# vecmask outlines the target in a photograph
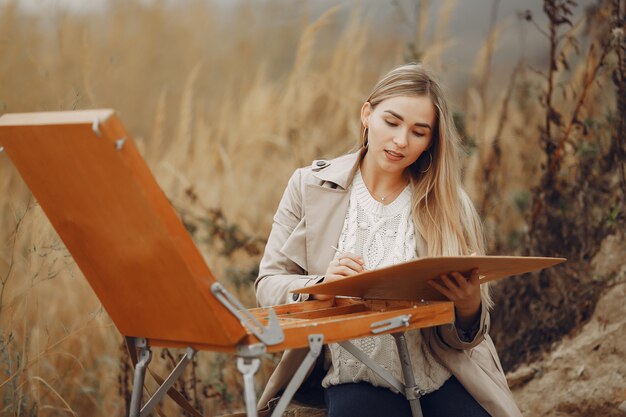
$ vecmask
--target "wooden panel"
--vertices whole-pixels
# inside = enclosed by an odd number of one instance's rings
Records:
[[[119,120],[111,110],[3,115],[0,119],[0,142],[26,182],[119,330],[126,336],[139,336],[169,341],[181,341],[219,346],[225,349],[235,345],[246,333],[240,323],[211,295],[210,286],[215,279]],[[121,150],[116,149],[115,141],[126,138]],[[92,128],[95,119],[99,120],[99,136]]]
[[[308,334],[324,334],[324,343],[330,343],[372,336],[370,324],[407,314],[411,315],[409,326],[384,332],[380,334],[417,329],[450,323],[454,322],[454,306],[452,302],[432,302],[425,305],[417,305],[409,307],[394,307],[390,310],[381,312],[369,310],[359,313],[345,314],[333,316],[327,316],[310,320],[299,319],[282,323],[282,327],[285,334],[285,341],[278,345],[267,347],[268,352],[277,352],[287,349],[308,347]],[[234,353],[236,349],[210,345],[187,343],[183,341],[177,342],[158,340],[150,340],[152,346],[181,347],[191,346],[198,350],[220,351]],[[251,334],[242,342],[248,344],[258,343],[258,339]]]
[[[381,312],[367,311],[360,313],[332,316],[292,323],[287,323],[282,327],[285,334],[285,341],[279,345],[268,347],[268,351],[281,351],[281,350],[307,346],[309,334],[320,333],[324,334],[324,343],[331,343],[346,340],[350,340],[373,335],[370,327],[372,323],[406,314],[411,314],[409,327],[394,330],[397,331],[416,329],[454,322],[454,308],[452,302],[434,302],[428,305],[397,309]],[[249,342],[253,342],[257,339],[250,335]]]
[[[298,293],[339,295],[357,297],[365,299],[392,299],[405,300],[409,299],[446,300],[444,296],[428,285],[427,281],[437,277],[441,274],[456,271],[466,272],[478,267],[481,275],[481,283],[499,279],[508,276],[517,275],[542,269],[564,262],[565,258],[526,257],[507,256],[461,256],[457,257],[429,257],[351,276],[341,280],[328,283],[323,283],[307,287],[293,292]]]

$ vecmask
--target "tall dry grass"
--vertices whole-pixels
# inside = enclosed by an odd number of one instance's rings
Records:
[[[111,107],[119,112],[165,192],[182,216],[212,269],[248,305],[254,304],[251,282],[276,204],[293,169],[318,158],[337,156],[354,146],[358,135],[358,110],[371,85],[384,71],[410,57],[419,57],[436,69],[444,68],[442,52],[455,41],[445,30],[455,3],[448,0],[441,9],[432,42],[425,42],[424,24],[430,3],[419,2],[412,40],[371,33],[368,18],[376,10],[338,5],[313,18],[313,11],[277,0],[258,4],[240,2],[227,9],[217,3],[189,1],[182,7],[111,0],[107,9],[97,16],[55,12],[51,17],[24,15],[14,2],[0,6],[0,113]],[[0,154],[0,408],[4,416],[57,415],[104,416],[123,414],[127,405],[129,366],[121,345],[123,340],[5,154]],[[489,63],[503,26],[494,20],[473,70],[475,80],[462,100],[457,96],[457,105],[471,152],[466,158],[466,185],[478,204],[489,190],[483,184],[483,167],[488,164],[493,143],[497,140],[502,151],[495,179],[500,194],[487,200],[485,211],[491,242],[506,242],[525,230],[531,189],[540,180],[540,144],[534,137],[542,116],[532,72],[522,71],[511,80],[512,89],[489,85]],[[180,386],[208,415],[240,403],[242,386],[231,356],[204,353]],[[152,366],[163,374],[176,352],[158,349]],[[267,358],[257,380],[265,380],[277,358]],[[517,251],[520,246],[500,244],[499,251]],[[176,414],[175,407],[166,401],[162,410]],[[611,104],[597,94],[596,101],[604,108]]]

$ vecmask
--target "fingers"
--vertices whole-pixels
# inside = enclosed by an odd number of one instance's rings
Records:
[[[338,260],[340,266],[344,266],[349,268],[357,272],[361,272],[364,270],[363,265],[353,258],[343,257]]]
[[[333,267],[338,268],[344,270],[339,267],[346,267],[356,272],[357,273],[365,271],[363,258],[357,255],[347,252],[345,252],[340,254],[338,258],[332,260],[330,264],[329,263],[329,268]]]
[[[478,270],[475,269],[470,272],[469,276],[465,276],[457,271],[451,272],[448,274],[443,274],[436,279],[428,281],[428,284],[444,295],[452,301],[463,301],[469,298],[475,298],[480,291],[479,286],[480,287]]]
[[[339,260],[347,259],[352,261],[362,266],[364,266],[364,261],[362,257],[353,253],[349,252],[342,252],[338,257]]]
[[[435,289],[448,298],[449,300],[454,301],[455,297],[453,293],[449,291],[446,287],[434,280],[430,280],[429,282],[428,280],[428,284],[435,288]]]
[[[350,252],[342,252],[339,257],[331,261],[327,269],[325,276],[325,282],[332,281],[354,275],[365,271],[363,258]]]

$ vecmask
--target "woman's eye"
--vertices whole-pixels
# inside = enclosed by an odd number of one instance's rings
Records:
[[[397,127],[397,124],[391,121],[386,120],[385,123],[386,121],[387,125],[395,127],[396,125]]]
[[[413,134],[417,137],[424,137],[425,135],[426,134],[422,132],[418,132],[414,131]]]

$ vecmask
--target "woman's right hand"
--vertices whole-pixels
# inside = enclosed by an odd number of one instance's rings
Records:
[[[362,257],[349,252],[342,252],[339,256],[331,261],[324,276],[324,283],[336,281],[365,271],[363,258]],[[318,300],[327,300],[335,297],[331,295],[318,294],[313,297]]]

